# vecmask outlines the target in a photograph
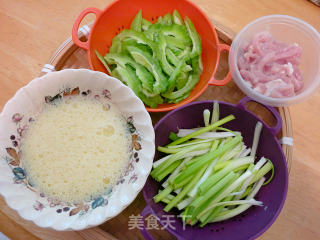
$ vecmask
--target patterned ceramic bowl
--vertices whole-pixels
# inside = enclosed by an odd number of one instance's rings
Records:
[[[84,69],[71,69],[47,74],[30,82],[27,86],[21,88],[5,106],[0,116],[0,193],[5,199],[8,205],[15,210],[25,219],[30,220],[41,227],[48,227],[58,230],[79,230],[100,224],[117,215],[133,201],[144,185],[151,169],[155,149],[154,142],[154,132],[151,120],[143,104],[128,87],[124,86],[121,82],[103,73]],[[45,105],[64,97],[79,94],[86,98],[91,97],[98,98],[102,101],[110,101],[115,104],[127,120],[127,126],[132,136],[132,148],[131,157],[126,170],[120,178],[115,186],[105,194],[89,201],[76,204],[63,203],[57,200],[48,198],[34,188],[28,180],[28,177],[22,166],[20,159],[20,142],[30,123]]]

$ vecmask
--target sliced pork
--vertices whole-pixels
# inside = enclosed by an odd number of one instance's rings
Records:
[[[303,88],[303,81],[301,72],[299,68],[300,60],[302,52],[302,48],[296,43],[290,45],[276,41],[270,33],[266,31],[256,34],[251,42],[245,48],[238,62],[238,66],[241,76],[248,84],[251,87],[256,91],[266,96],[277,98],[296,96],[294,95]]]

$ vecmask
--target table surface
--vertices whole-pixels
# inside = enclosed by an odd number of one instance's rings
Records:
[[[58,0],[54,1],[42,0],[0,0],[0,101],[0,109],[13,96],[16,91],[38,75],[43,65],[59,45],[70,35],[72,25],[79,12],[90,5],[103,9],[111,0]],[[320,127],[320,92],[319,88],[310,99],[297,105],[290,107],[292,121],[294,133],[294,156],[289,181],[289,192],[284,208],[277,220],[268,231],[258,239],[318,239],[320,235],[320,163],[318,159],[320,155]],[[233,36],[245,25],[257,17],[270,14],[288,14],[303,19],[320,31],[320,8],[305,0],[272,0],[264,1],[244,0],[240,1],[236,0],[192,0],[202,8],[213,21],[216,26],[222,26],[227,35]],[[25,221],[6,205],[4,201],[0,196],[0,231],[12,239],[115,239],[97,227],[86,231],[64,233],[38,228],[33,223]],[[94,16],[89,16],[85,19],[85,23],[93,20]]]

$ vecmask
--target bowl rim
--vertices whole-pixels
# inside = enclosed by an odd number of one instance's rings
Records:
[[[317,81],[313,82],[308,88],[294,96],[291,97],[277,98],[266,96],[254,90],[245,82],[240,73],[237,62],[237,58],[239,47],[237,50],[234,44],[238,43],[241,36],[244,33],[253,25],[257,23],[268,21],[272,22],[273,21],[284,22],[288,24],[297,23],[301,25],[305,28],[305,31],[308,31],[316,36],[320,42],[320,33],[310,24],[303,20],[289,15],[274,14],[260,17],[250,22],[245,26],[241,29],[232,42],[228,59],[230,69],[234,69],[234,74],[237,76],[234,80],[238,87],[243,91],[249,96],[254,99],[265,104],[278,107],[285,106],[297,103],[307,99],[312,96],[312,95],[320,84],[320,68],[318,71],[319,75]]]
[[[276,136],[270,132],[274,140],[281,151],[281,159],[284,159],[283,163],[286,171],[284,172],[285,176],[285,184],[284,188],[283,197],[279,205],[277,211],[273,215],[273,216],[265,226],[258,232],[252,235],[250,239],[255,239],[260,236],[270,228],[270,227],[276,220],[280,214],[284,206],[287,197],[289,181],[289,176],[286,158],[283,151],[279,141]],[[154,125],[155,133],[157,128],[164,122],[165,122],[167,118],[179,111],[194,105],[200,105],[209,103],[213,104],[215,100],[203,100],[199,101],[195,101],[182,106],[172,111],[171,111],[161,118],[162,119]],[[153,214],[157,216],[152,207],[149,203],[153,203],[153,199],[147,196],[146,187],[149,184],[147,183],[153,179],[149,176],[145,185],[142,191],[146,203],[146,207],[149,207],[153,213]],[[256,120],[261,122],[268,132],[269,131],[268,126],[265,122],[256,115],[249,111],[244,109],[239,109],[245,112],[255,118]],[[234,104],[218,100],[218,103],[226,105],[231,107],[238,108],[236,103]],[[180,234],[173,229],[167,228],[166,230],[175,236],[183,238]]]

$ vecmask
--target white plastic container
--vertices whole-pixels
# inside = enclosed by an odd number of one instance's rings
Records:
[[[317,88],[320,82],[320,36],[319,32],[309,24],[297,18],[284,15],[269,15],[257,19],[247,25],[238,33],[231,46],[231,49],[229,55],[229,67],[234,80],[240,89],[247,95],[253,99],[264,104],[277,107],[290,105],[308,99]],[[237,64],[242,51],[249,43],[253,39],[254,35],[263,31],[269,31],[276,40],[290,44],[297,43],[302,47],[303,51],[301,58],[301,63],[299,67],[302,72],[304,87],[294,97],[280,98],[274,98],[265,96],[255,91],[250,87],[246,83],[241,76]]]

